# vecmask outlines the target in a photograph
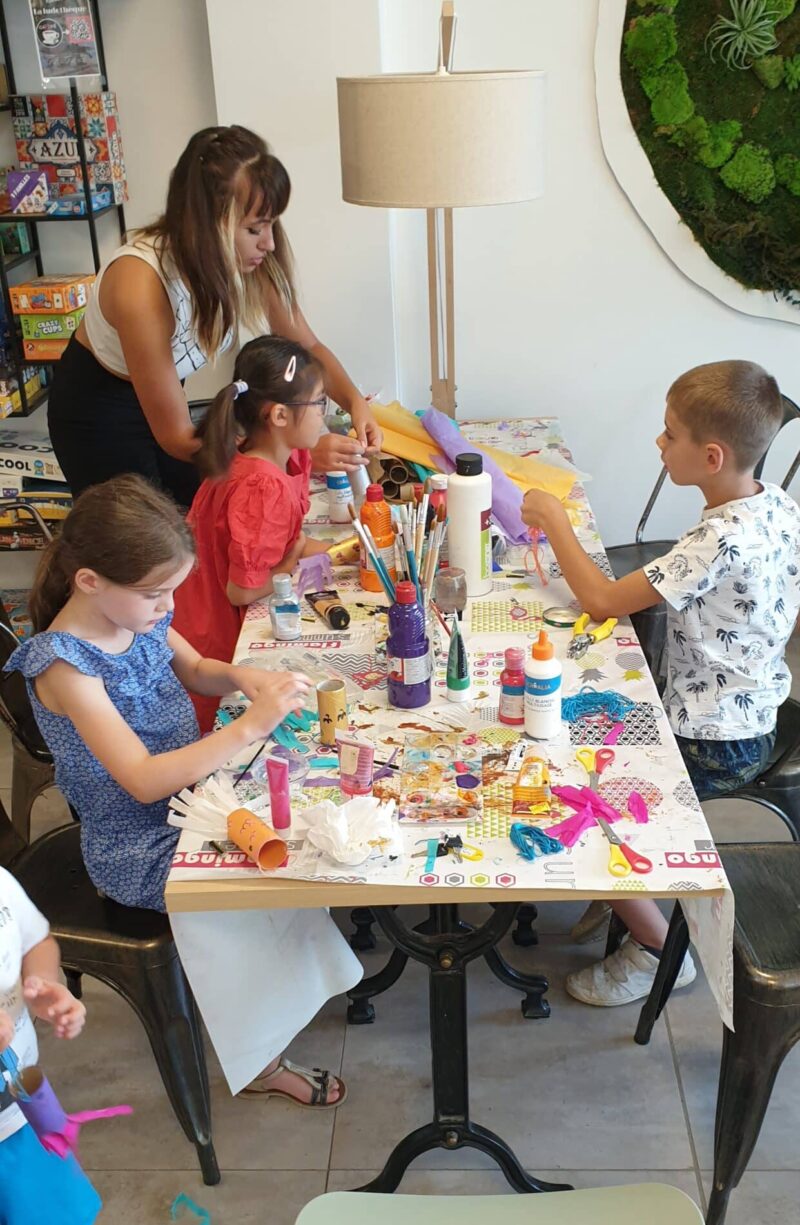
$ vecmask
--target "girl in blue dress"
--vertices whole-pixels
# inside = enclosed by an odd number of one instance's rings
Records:
[[[40,564],[29,604],[35,635],[16,650],[6,667],[24,674],[36,721],[55,761],[55,782],[81,818],[81,843],[86,866],[93,883],[106,895],[124,905],[165,910],[164,890],[179,833],[166,823],[169,797],[216,770],[252,743],[264,740],[289,712],[303,705],[309,690],[308,678],[298,673],[265,673],[202,657],[171,627],[174,592],[195,564],[193,536],[175,504],[139,476],[121,476],[83,492]],[[342,1083],[328,1073],[293,1071],[273,1054],[265,1070],[263,1064],[227,1075],[233,1091],[286,1096],[307,1105],[335,1105],[342,1097]],[[251,703],[239,719],[201,740],[188,690],[201,695],[221,695],[241,689]],[[184,964],[202,1011],[206,973],[184,959]],[[325,997],[344,988],[320,975],[310,968]],[[348,987],[360,976],[336,948]],[[213,966],[214,950],[206,948],[205,962]]]

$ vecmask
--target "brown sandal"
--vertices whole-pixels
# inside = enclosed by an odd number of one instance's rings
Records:
[[[343,1104],[347,1096],[347,1088],[343,1080],[333,1075],[330,1071],[317,1068],[310,1069],[296,1064],[283,1056],[273,1071],[255,1078],[248,1086],[239,1092],[238,1097],[266,1099],[273,1097],[284,1099],[298,1106],[320,1110],[334,1109]],[[305,1102],[283,1089],[273,1089],[268,1086],[284,1071],[293,1073],[305,1080],[312,1089],[311,1102]],[[338,1086],[340,1095],[334,1102],[327,1101],[331,1088]]]

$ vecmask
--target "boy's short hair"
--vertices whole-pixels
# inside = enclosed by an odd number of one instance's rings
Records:
[[[779,429],[783,418],[783,404],[777,381],[756,363],[739,360],[729,360],[697,366],[682,374],[670,387],[667,397],[669,405],[688,428],[694,440],[699,443],[716,440],[727,445],[732,451],[740,471],[752,469],[764,455]]]

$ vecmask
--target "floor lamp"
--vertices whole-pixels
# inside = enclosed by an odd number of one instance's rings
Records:
[[[451,72],[455,27],[453,4],[444,3],[440,25],[439,67],[436,72],[337,79],[343,200],[368,207],[426,208],[432,404],[450,416],[456,416],[453,305],[453,208],[513,203],[533,199],[543,194],[545,74],[535,70]]]

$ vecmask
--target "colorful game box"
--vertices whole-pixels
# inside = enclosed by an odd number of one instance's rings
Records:
[[[10,99],[18,159],[22,170],[44,170],[47,174],[52,198],[84,191],[78,146],[76,124],[70,94],[40,94],[36,95],[15,95]],[[112,91],[80,95],[80,120],[85,141],[90,190],[96,191],[108,186],[115,203],[124,203],[128,198],[125,166],[119,124],[116,96]]]
[[[26,430],[24,431],[16,425],[12,428],[0,428],[0,485],[23,478],[35,478],[41,480],[54,481],[66,484],[66,479],[55,456],[51,442],[45,433]]]
[[[21,411],[21,397],[18,378],[10,373],[0,378],[0,418],[5,418]],[[25,391],[29,401],[40,391],[42,384],[40,369],[33,367],[25,367]]]
[[[61,314],[85,308],[87,303],[90,289],[95,279],[95,274],[59,274],[42,276],[9,288],[13,312],[18,315],[23,314]]]
[[[24,214],[46,214],[49,210],[50,202],[47,176],[43,171],[21,170],[19,171],[9,171],[7,175],[7,187],[12,212]]]
[[[23,339],[22,343],[24,356],[27,361],[38,361],[42,362],[59,361],[69,341],[68,339],[33,340]]]
[[[27,226],[23,221],[15,224],[0,225],[0,246],[4,255],[13,256],[30,252],[31,248],[30,234]],[[0,181],[3,173],[0,169]],[[0,211],[3,211],[1,202]]]
[[[68,339],[76,331],[85,311],[85,307],[58,315],[48,314],[24,314],[20,316],[23,339],[35,341],[60,340]]]

